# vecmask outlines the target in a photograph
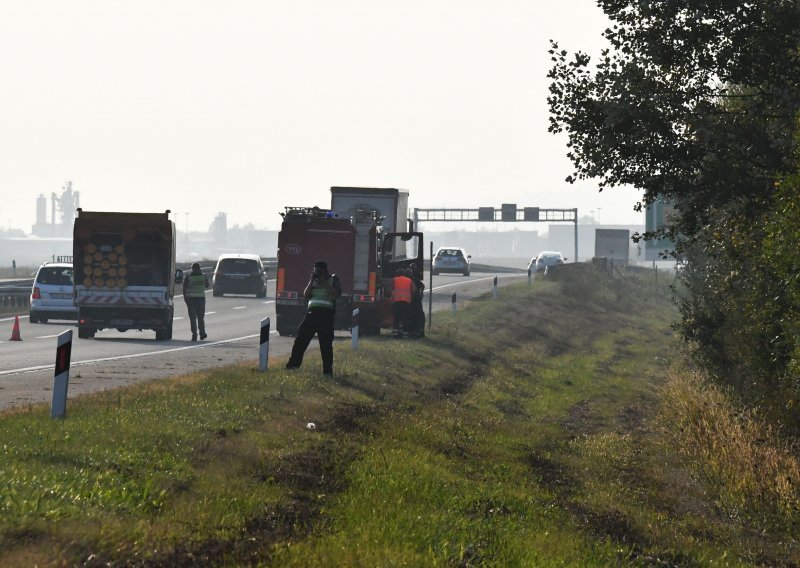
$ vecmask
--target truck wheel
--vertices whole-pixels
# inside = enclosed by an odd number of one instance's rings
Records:
[[[29,322],[33,324],[35,324],[39,321],[37,317],[32,314],[31,314],[29,318]]]
[[[285,337],[289,337],[293,336],[296,331],[295,329],[287,328],[283,326],[280,326],[276,325],[276,331],[278,332],[279,336]]]
[[[374,336],[380,334],[380,327],[376,325],[367,325],[361,324],[359,327],[359,336]]]
[[[172,340],[172,323],[170,323],[167,328],[155,329],[156,335],[156,340],[161,341]]]
[[[79,326],[78,329],[78,337],[82,339],[91,338],[95,335],[96,331],[94,328]]]
[[[213,289],[212,294],[214,297],[218,297],[223,296],[223,293],[219,291]]]

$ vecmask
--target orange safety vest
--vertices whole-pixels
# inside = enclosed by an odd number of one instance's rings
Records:
[[[393,278],[392,303],[401,302],[411,303],[413,283],[410,278],[403,276],[397,276]]]

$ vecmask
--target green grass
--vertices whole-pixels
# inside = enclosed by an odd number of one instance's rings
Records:
[[[798,562],[794,527],[763,533],[752,518],[733,518],[722,511],[704,481],[683,461],[660,405],[669,359],[677,353],[668,324],[675,315],[666,290],[636,279],[596,282],[600,275],[578,275],[572,283],[539,282],[503,288],[496,302],[488,295],[472,302],[454,317],[438,312],[426,340],[399,341],[383,336],[362,341],[358,352],[337,344],[334,382],[320,377],[318,353],[310,353],[304,369],[288,373],[274,360],[267,374],[256,373],[255,363],[74,399],[65,421],[50,421],[46,408],[34,407],[0,416],[0,565],[43,565],[120,563],[312,566],[491,566],[748,565]]]

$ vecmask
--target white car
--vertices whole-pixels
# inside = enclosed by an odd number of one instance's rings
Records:
[[[565,264],[567,258],[563,256],[561,252],[557,251],[541,251],[538,256],[532,258],[528,266],[528,269],[532,275],[543,273],[545,273],[549,270],[553,270],[559,266]]]
[[[54,262],[43,264],[38,270],[35,277],[30,298],[30,323],[47,323],[48,319],[69,320],[78,320],[78,309],[74,304],[73,296],[74,290],[73,267],[71,263],[63,263]]]
[[[434,276],[445,272],[460,273],[466,276],[470,276],[470,263],[471,255],[468,255],[461,247],[440,247],[434,256],[431,271]]]

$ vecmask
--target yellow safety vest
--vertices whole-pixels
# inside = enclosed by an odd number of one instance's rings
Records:
[[[205,297],[206,277],[202,274],[191,274],[187,277],[188,281],[188,284],[185,296],[191,298]]]
[[[320,308],[335,309],[335,297],[328,293],[327,289],[323,287],[318,287],[314,286],[311,291],[311,296],[308,303],[308,308]]]

